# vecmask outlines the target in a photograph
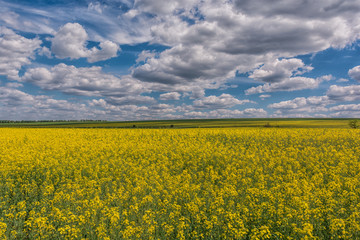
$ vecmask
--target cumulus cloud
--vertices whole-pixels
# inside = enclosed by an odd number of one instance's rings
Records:
[[[326,116],[333,117],[353,117],[355,116],[353,112],[358,110],[358,104],[337,105],[330,107],[328,105],[338,104],[342,102],[360,101],[360,85],[341,86],[335,85],[331,85],[324,96],[298,97],[294,99],[271,104],[267,107],[277,110],[274,116],[294,116],[298,113],[318,113],[337,112],[335,113],[330,113]]]
[[[127,97],[121,99],[130,99],[130,101],[124,101],[119,104],[115,101],[112,101],[111,98],[95,100],[92,100],[89,105],[91,106],[107,112],[111,116],[126,116],[126,119],[166,119],[189,118],[215,118],[226,117],[224,118],[233,117],[263,117],[267,116],[267,112],[263,109],[248,108],[243,110],[235,110],[225,109],[233,106],[251,101],[248,100],[239,100],[227,94],[224,94],[218,97],[212,96],[203,98],[202,101],[195,100],[191,105],[182,104],[181,106],[177,106],[170,104],[157,103],[156,101],[152,101],[146,97],[141,98],[141,95],[135,99]],[[138,100],[136,99],[145,100],[141,102],[135,102]]]
[[[243,73],[251,71],[258,66],[282,57],[292,58],[298,55],[312,53],[324,50],[330,47],[343,47],[359,39],[360,21],[356,16],[360,5],[357,1],[321,1],[313,2],[309,1],[273,2],[269,4],[265,1],[202,1],[198,0],[174,1],[147,1],[124,2],[112,1],[92,2],[83,7],[77,5],[71,10],[69,6],[56,13],[65,21],[73,21],[74,15],[81,23],[86,20],[89,37],[81,25],[77,26],[73,23],[65,24],[52,41],[56,43],[52,51],[61,58],[75,58],[86,57],[90,63],[116,56],[116,45],[104,44],[99,48],[86,49],[86,43],[88,39],[105,42],[102,39],[109,39],[114,42],[132,44],[143,42],[148,42],[166,45],[170,48],[157,56],[147,56],[143,62],[139,56],[138,63],[144,63],[134,69],[132,76],[146,82],[152,82],[170,85],[177,85],[176,89],[190,84],[201,85],[204,89],[212,87],[210,83],[219,82],[235,76],[236,72]],[[287,71],[280,72],[276,71],[266,77],[270,81],[272,77],[276,80],[276,74],[287,76]],[[51,19],[47,9],[43,9],[37,13],[42,16],[41,20],[46,18]],[[36,12],[33,8],[28,7],[23,11]],[[115,14],[119,21],[113,21]],[[168,85],[169,91],[174,91]],[[119,9],[116,13],[112,9]],[[69,38],[64,37],[69,33]],[[59,36],[59,41],[54,40]]]
[[[213,53],[208,49],[200,45],[180,45],[164,51],[155,57],[148,58],[145,64],[135,67],[132,72],[132,77],[148,83],[152,83],[154,90],[163,91],[192,92],[192,98],[198,98],[202,96],[205,89],[218,89],[225,83],[228,78],[234,77],[239,68],[234,63],[246,66],[252,65],[253,68],[259,64],[256,58],[249,57],[229,56],[223,53]]]
[[[348,71],[348,75],[352,78],[358,81],[360,81],[360,66],[357,66],[353,68]]]
[[[326,107],[330,102],[327,96],[314,96],[306,98],[304,97],[299,97],[292,100],[284,101],[268,105],[268,107],[277,110],[272,117],[282,117],[286,116],[291,117],[313,117],[315,116],[310,114],[314,114],[318,116],[316,117],[321,117],[319,114],[328,112],[328,108]]]
[[[135,95],[147,91],[144,87],[144,84],[128,76],[123,76],[121,79],[109,74],[103,72],[101,67],[95,66],[88,68],[77,68],[74,66],[61,63],[61,64],[56,65],[50,69],[44,68],[32,68],[27,70],[27,71],[21,79],[23,81],[32,83],[46,90],[58,90],[69,94],[91,96],[116,96],[120,97],[133,94]]]
[[[315,2],[309,1],[283,0],[271,2],[271,4],[269,7],[268,1],[264,0],[250,1],[252,0],[235,0],[235,6],[237,10],[244,12],[251,12],[258,15],[273,16],[273,15],[280,16],[287,15],[290,17],[297,17],[301,19],[307,19],[311,18],[318,19],[324,19],[331,18],[340,14],[354,14],[360,10],[359,3],[355,0],[346,1],[330,0],[320,0]]]
[[[25,119],[30,120],[42,120],[47,119],[52,120],[75,119],[96,119],[119,120],[157,119],[161,118],[165,119],[173,117],[172,113],[176,112],[174,106],[166,104],[157,104],[153,98],[144,96],[130,96],[118,98],[114,97],[107,98],[106,100],[102,99],[79,102],[72,102],[62,99],[54,99],[45,95],[34,95],[9,87],[0,87],[0,119],[19,120]],[[147,106],[139,106],[135,104],[150,104]]]
[[[173,105],[165,104],[158,104],[153,101],[150,105],[144,106],[146,105],[136,105],[129,102],[125,105],[119,105],[116,103],[108,102],[108,100],[102,99],[96,100],[94,99],[88,104],[92,107],[96,107],[100,110],[106,112],[107,118],[121,120],[136,120],[140,119],[144,120],[149,119],[163,119],[176,118],[176,115],[172,114],[177,112],[176,111]]]
[[[284,101],[277,103],[271,104],[268,106],[269,108],[278,109],[292,110],[293,109],[299,110],[301,107],[302,111],[307,111],[313,107],[323,107],[329,104],[329,100],[327,96],[318,96],[320,97],[312,96],[314,97],[309,97],[307,98],[303,97],[299,97],[292,100]]]
[[[134,4],[134,7],[140,11],[160,15],[164,15],[173,13],[175,10],[180,9],[191,9],[193,6],[197,1],[195,0],[174,0],[170,1],[164,0],[155,1],[151,0],[136,0]]]
[[[190,46],[179,45],[171,49],[163,51],[159,56],[159,58],[155,58],[155,57],[148,59],[146,63],[134,69],[133,73],[133,77],[137,78],[143,81],[150,82],[154,82],[166,84],[181,84],[199,81],[208,81],[206,80],[214,81],[230,77],[236,73],[233,65],[229,63],[230,59],[221,54],[215,56],[202,46],[198,45]]]
[[[350,118],[348,117],[355,118],[359,118],[360,116],[360,104],[347,104],[345,105],[338,105],[330,108],[329,110],[333,112],[335,112],[330,114],[331,117],[345,117]]]
[[[219,109],[207,112],[195,111],[187,112],[183,115],[190,118],[245,118],[262,118],[267,116],[267,112],[263,109],[248,108],[244,110],[239,110]]]
[[[341,86],[335,85],[331,85],[326,94],[329,98],[330,99],[336,101],[356,101],[360,100],[360,85]]]
[[[59,58],[66,58],[77,59],[83,57],[87,57],[89,53],[86,47],[86,43],[88,36],[84,28],[80,24],[76,23],[67,23],[66,25],[62,26],[51,41],[52,43],[51,49],[54,54]]]
[[[136,63],[142,62],[146,62],[147,59],[151,58],[156,56],[156,53],[152,51],[144,50],[138,55],[138,58],[136,59]]]
[[[281,82],[276,82],[271,84],[267,83],[266,84],[251,88],[246,90],[245,93],[246,95],[262,93],[267,92],[288,91],[293,91],[307,89],[313,89],[318,87],[319,85],[323,80],[322,78],[318,78],[314,79],[315,78],[297,77],[292,77],[285,81]]]
[[[39,49],[37,53],[38,53],[38,55],[42,56],[46,56],[48,58],[52,58],[52,54],[49,48],[48,48],[44,46],[40,49]]]
[[[89,1],[85,4],[59,5],[55,12],[43,6],[21,6],[14,3],[3,1],[1,13],[0,20],[3,25],[36,33],[45,33],[53,35],[51,50],[54,56],[61,59],[69,58],[74,59],[85,58],[91,63],[108,59],[116,56],[119,49],[118,44],[134,44],[147,42],[166,46],[166,51],[159,52],[144,51],[138,55],[135,65],[130,70],[132,74],[120,78],[103,72],[101,67],[80,68],[63,64],[59,64],[50,68],[38,67],[27,70],[21,81],[32,83],[46,90],[57,90],[68,94],[92,96],[102,98],[92,106],[98,111],[119,118],[128,113],[131,119],[143,117],[150,118],[151,111],[155,116],[175,117],[183,113],[207,116],[214,116],[222,114],[230,116],[245,116],[245,110],[237,112],[226,112],[227,108],[238,105],[240,100],[230,96],[205,96],[205,89],[221,89],[230,80],[242,73],[250,73],[249,77],[265,84],[246,90],[246,94],[262,93],[261,98],[265,98],[267,92],[288,91],[317,88],[328,77],[314,78],[300,75],[313,69],[294,57],[304,54],[312,54],[330,48],[342,48],[358,40],[360,36],[359,2],[355,0],[344,1],[332,0],[306,1],[286,0],[274,1],[259,0],[209,1],[192,0],[158,1],[142,0],[140,1]],[[37,39],[29,39],[13,34],[28,41],[23,47],[16,47],[8,53],[2,53],[8,49],[0,44],[0,73],[14,79],[18,79],[18,71],[25,65],[30,63],[33,52],[40,48],[41,41]],[[326,94],[327,102],[350,101],[359,101],[357,85],[344,87],[340,86],[331,86]],[[304,115],[306,104],[313,107],[308,111],[322,110],[327,104],[314,104],[311,97],[282,104],[285,106],[293,104],[294,108],[282,108],[275,104],[272,109],[298,115],[295,109],[300,109]],[[187,98],[196,99],[192,105],[180,108],[170,105],[160,105],[149,97],[140,94],[151,91],[164,93],[158,98],[164,101],[172,99]],[[359,80],[359,68],[349,69],[349,77]],[[48,48],[44,47],[37,51],[39,55],[52,57]],[[68,23],[55,32],[59,25],[72,21],[86,24],[86,30],[79,23]],[[88,41],[100,42],[98,47],[88,48]],[[261,110],[246,110],[253,111],[261,115]],[[21,8],[23,14],[14,13]],[[31,49],[25,53],[18,50]]]
[[[147,104],[151,104],[156,103],[156,101],[153,97],[145,96],[137,95],[139,96],[134,96],[116,97],[110,97],[106,99],[107,103],[111,104],[112,105],[137,105],[142,104],[140,105]]]
[[[280,60],[276,59],[275,61],[268,62],[259,68],[253,71],[249,76],[249,78],[252,78],[258,81],[265,82],[265,84],[245,90],[246,95],[268,92],[287,91],[291,91],[307,89],[313,89],[318,87],[321,82],[326,81],[333,79],[332,75],[327,75],[314,79],[315,78],[310,78],[298,76],[313,69],[313,67],[305,65],[300,59],[293,58],[291,59],[286,59]]]
[[[179,100],[181,96],[181,94],[177,92],[170,92],[168,93],[160,94],[160,95],[159,99],[162,100]]]
[[[224,44],[224,50],[230,51],[234,47],[239,52],[245,52],[262,53],[268,51],[286,53],[298,55],[302,52],[308,51],[312,52],[317,51],[321,48],[336,47],[343,47],[358,36],[355,31],[359,27],[358,22],[350,17],[355,15],[360,6],[357,1],[339,1],[335,0],[327,1],[283,1],[269,2],[264,0],[256,1],[242,1],[238,0],[231,8],[231,13],[235,12],[235,14],[219,14],[220,11],[226,11],[226,8],[222,8],[214,12],[213,17],[224,23],[228,21],[232,22],[239,21],[241,17],[244,23],[235,25],[248,27],[251,23],[253,28],[235,27],[232,35],[230,35],[226,41],[229,45]],[[324,27],[331,25],[332,28]]]
[[[18,106],[24,104],[25,104],[34,100],[34,97],[19,90],[7,87],[0,87],[0,93],[1,105],[10,106]]]
[[[338,105],[330,108],[330,111],[360,111],[360,104],[349,104],[345,105]]]
[[[285,59],[279,60],[277,59],[274,61],[267,63],[260,68],[253,71],[249,76],[249,78],[253,78],[255,80],[270,83],[282,82],[295,75],[300,75],[313,69],[313,67],[309,66],[305,66],[302,60],[294,58],[290,59]]]
[[[66,100],[61,100],[53,99],[48,96],[40,95],[35,96],[10,87],[0,87],[0,105],[1,109],[0,114],[0,119],[17,120],[21,120],[25,119],[30,120],[39,120],[48,119],[52,120],[63,119],[88,119],[90,118],[97,119],[97,113],[88,108],[85,104],[79,103],[73,103]]]
[[[211,96],[205,97],[201,99],[195,100],[193,103],[193,107],[196,109],[223,109],[233,107],[233,106],[251,102],[249,101],[251,100],[240,100],[233,97],[232,95],[228,94],[223,94],[219,96]]]
[[[202,87],[197,86],[193,88],[192,87],[191,92],[190,99],[197,99],[201,98],[205,96],[205,92],[204,89],[200,88]]]
[[[113,42],[109,41],[104,41],[99,44],[100,48],[101,49],[95,48],[95,47],[91,49],[89,54],[88,57],[88,62],[92,63],[95,62],[106,60],[117,56],[117,51],[120,50],[119,46]]]
[[[5,75],[10,79],[15,80],[19,79],[19,70],[25,65],[30,64],[33,57],[36,49],[40,48],[42,41],[37,38],[29,39],[17,34],[13,31],[7,28],[0,26],[0,75]]]
[[[151,28],[153,42],[159,43],[172,47],[156,56],[148,58],[145,64],[135,68],[132,76],[143,81],[175,85],[196,83],[206,89],[209,83],[220,82],[235,76],[236,72],[243,73],[255,70],[249,76],[269,84],[249,91],[256,92],[291,91],[318,87],[319,83],[318,79],[299,77],[302,73],[312,70],[312,66],[307,66],[299,59],[293,59],[295,56],[317,52],[332,47],[341,48],[353,42],[360,37],[360,20],[354,16],[358,14],[351,8],[358,9],[360,4],[356,2],[336,5],[336,2],[322,1],[314,3],[310,1],[293,2],[302,11],[298,14],[290,4],[283,2],[270,3],[263,1],[199,1],[193,4],[193,8],[184,8],[181,14],[174,14],[173,10],[164,12],[159,10],[157,18],[160,21]],[[184,14],[194,21],[190,24],[183,20]],[[254,70],[258,65],[266,64],[259,69]],[[176,5],[166,9],[177,9]],[[276,60],[283,57],[291,59]],[[309,14],[305,9],[309,10],[314,14]]]
[[[109,41],[104,41],[99,44],[100,49],[94,47],[89,50],[86,46],[88,38],[88,35],[84,28],[78,23],[68,23],[63,26],[58,31],[51,40],[51,50],[57,58],[64,59],[64,58],[77,59],[84,57],[91,63],[108,59],[117,56],[117,53],[120,48],[116,43]]]

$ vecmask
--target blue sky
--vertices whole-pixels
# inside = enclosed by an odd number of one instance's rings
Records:
[[[360,117],[360,0],[326,0],[312,1],[284,0],[175,0],[171,1],[159,0],[46,1],[0,0],[0,119],[13,120],[76,119],[130,120],[201,118],[319,117]]]

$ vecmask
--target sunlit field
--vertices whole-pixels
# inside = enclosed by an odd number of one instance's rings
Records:
[[[270,128],[176,129],[40,129],[2,128],[0,138],[0,239],[360,239],[360,131],[356,129],[293,129]]]

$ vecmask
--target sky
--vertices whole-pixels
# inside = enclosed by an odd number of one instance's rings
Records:
[[[0,0],[0,120],[79,120],[84,119],[117,121],[163,119],[222,118],[337,117],[360,117],[360,0],[171,0],[77,0]]]

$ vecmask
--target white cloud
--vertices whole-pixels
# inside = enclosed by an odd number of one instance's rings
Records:
[[[1,102],[0,100],[1,105],[6,106],[17,106],[23,104],[25,104],[34,100],[34,97],[19,90],[11,88],[5,87],[0,87],[0,96]]]
[[[246,70],[249,70],[248,66],[254,67],[258,65],[257,57],[248,57],[232,56],[222,53],[214,53],[200,45],[179,45],[170,49],[164,51],[155,57],[148,58],[145,64],[135,67],[132,73],[133,77],[142,81],[154,84],[154,90],[185,92],[193,92],[193,98],[197,98],[201,96],[205,89],[217,89],[221,87],[228,78],[234,77],[238,68],[235,63],[246,66]]]
[[[98,2],[90,2],[88,5],[88,10],[92,11],[96,11],[97,13],[102,14],[102,7],[100,3]]]
[[[16,82],[8,82],[7,84],[6,82],[6,87],[11,88],[15,88],[24,87],[23,84]]]
[[[260,81],[270,83],[283,82],[290,78],[291,76],[300,75],[313,69],[314,68],[310,66],[306,66],[300,59],[293,58],[291,59],[285,59],[279,60],[277,59],[274,61],[267,63],[260,68],[253,71],[248,77]]]
[[[329,110],[332,111],[359,111],[360,113],[360,104],[349,104],[345,105],[338,105],[330,108]]]
[[[300,78],[298,75],[311,70],[311,66],[307,66],[299,59],[290,59],[276,60],[283,57],[292,58],[299,55],[313,53],[332,47],[341,48],[359,38],[360,26],[360,21],[355,10],[360,8],[360,4],[355,2],[351,4],[341,4],[337,7],[332,8],[328,1],[313,2],[309,1],[303,1],[293,4],[301,8],[301,14],[294,12],[294,9],[262,1],[243,1],[239,2],[229,1],[199,1],[194,4],[192,9],[185,7],[180,14],[171,14],[167,11],[157,11],[157,17],[158,23],[151,27],[153,42],[162,44],[172,47],[156,56],[148,59],[145,64],[134,69],[133,76],[143,81],[161,83],[171,85],[187,85],[191,83],[196,83],[206,89],[209,83],[220,82],[235,76],[236,70],[240,73],[248,72],[260,65],[265,64],[262,68],[255,70],[251,75],[255,79],[269,83],[281,82],[283,84],[267,85],[255,92],[278,91],[291,91],[318,87],[319,80],[311,78]],[[185,15],[194,21],[190,24],[182,19]],[[173,13],[174,7],[167,6],[166,9]],[[310,8],[311,15],[304,10]],[[150,6],[161,3],[157,1]],[[323,9],[332,9],[327,12]],[[281,4],[289,6],[286,2]],[[256,3],[261,2],[262,6]],[[289,84],[285,83],[289,79]],[[352,9],[348,9],[351,5]]]
[[[2,12],[1,15],[0,19],[5,22],[5,24],[9,25],[10,26],[18,26],[19,24],[19,20],[18,22],[19,15],[16,13],[12,11],[7,11],[9,12]]]
[[[91,52],[88,57],[88,62],[92,63],[95,62],[106,60],[117,56],[117,51],[120,50],[119,46],[113,42],[109,41],[104,41],[106,42],[102,42],[98,45],[100,46],[100,50],[97,48],[93,48],[92,47]]]
[[[38,55],[42,56],[46,56],[48,58],[52,58],[52,54],[50,50],[50,49],[44,46],[38,51]]]
[[[348,75],[352,78],[358,81],[360,81],[360,66],[357,66],[353,68],[348,71]]]
[[[268,98],[269,98],[272,96],[267,94],[261,94],[263,95],[258,96],[263,99]]]
[[[193,107],[196,109],[221,109],[233,107],[233,106],[251,102],[250,100],[240,100],[233,97],[232,95],[228,94],[223,94],[219,96],[211,96],[205,97],[201,99],[195,100],[193,103]]]
[[[0,87],[0,119],[17,120],[42,120],[47,119],[52,120],[61,119],[59,120],[68,119],[96,119],[97,115],[95,111],[91,111],[85,104],[77,103],[72,103],[66,100],[57,100],[44,95],[34,96],[16,89],[9,87]]]
[[[245,91],[246,95],[261,93],[269,92],[286,91],[293,91],[307,89],[312,89],[317,88],[322,81],[321,77],[316,79],[312,78],[300,77],[292,77],[285,81],[281,82],[277,82],[269,84],[269,83],[248,89]]]
[[[165,15],[173,13],[175,10],[180,9],[192,8],[193,6],[197,1],[195,0],[174,0],[170,1],[164,0],[159,0],[155,1],[151,0],[135,0],[134,6],[137,9],[144,12],[160,15]]]
[[[326,94],[329,98],[330,99],[336,101],[356,101],[360,100],[360,85],[340,86],[335,85],[331,85]]]
[[[21,36],[17,34],[13,31],[7,28],[0,26],[0,75],[4,75],[13,80],[17,80],[19,77],[19,71],[23,66],[31,63],[31,59],[33,58],[35,50],[39,48],[42,41],[37,38],[31,39],[26,38]]]
[[[183,115],[190,118],[245,118],[262,118],[267,116],[267,112],[263,109],[248,108],[244,110],[239,110],[219,109],[208,112],[193,111],[184,113],[186,114]]]
[[[45,33],[50,34],[53,32],[53,28],[50,26],[50,19],[54,19],[54,15],[61,14],[58,10],[55,14],[53,10],[51,13],[40,9],[37,7],[29,7],[25,4],[18,5],[14,1],[8,2],[2,0],[0,3],[1,4],[0,13],[0,19],[1,25],[24,32],[30,32],[38,34],[39,33]]]
[[[86,57],[90,54],[86,47],[86,43],[88,36],[84,28],[80,24],[76,23],[67,23],[59,29],[59,31],[55,34],[53,39],[51,39],[52,44],[51,47],[51,51],[59,58],[66,58],[77,59],[82,57]]]
[[[168,93],[160,94],[160,95],[159,99],[162,100],[179,100],[181,96],[181,94],[177,92],[170,92]]]
[[[360,20],[358,16],[360,4],[357,0],[342,1],[334,0],[304,1],[267,1],[229,0],[209,1],[192,0],[158,1],[142,0],[133,2],[129,1],[87,1],[86,6],[78,3],[67,5],[60,5],[55,9],[44,6],[33,7],[0,0],[2,7],[0,17],[1,24],[20,30],[35,33],[53,34],[51,51],[60,59],[68,58],[73,59],[86,58],[91,63],[115,57],[119,48],[117,44],[134,44],[146,42],[165,45],[168,49],[159,53],[144,51],[139,54],[130,76],[118,77],[103,72],[101,67],[78,68],[62,64],[47,68],[39,67],[27,70],[21,81],[30,82],[44,89],[57,90],[69,94],[92,96],[103,98],[95,107],[100,115],[105,113],[119,119],[127,114],[131,119],[170,116],[183,113],[207,116],[245,116],[246,111],[235,110],[230,112],[225,111],[243,101],[230,96],[205,96],[205,89],[222,89],[228,79],[232,79],[238,73],[250,73],[250,77],[266,84],[246,90],[247,94],[314,89],[322,82],[330,79],[330,77],[314,78],[299,76],[313,68],[293,57],[303,54],[313,54],[331,47],[341,48],[360,39]],[[359,101],[359,97],[357,85],[343,87],[334,85],[328,91],[321,104],[316,104],[317,98],[312,97],[294,100],[286,103],[271,105],[275,111],[296,115],[326,111],[327,102],[350,101]],[[45,47],[40,49],[41,41],[37,39],[27,39],[13,33],[14,38],[24,40],[20,47],[15,47],[7,53],[7,47],[0,46],[0,73],[14,79],[18,79],[18,71],[25,65],[30,63],[34,52],[38,48],[38,54],[51,57],[50,51]],[[159,105],[150,97],[140,95],[146,92],[168,92],[160,95],[160,100],[185,98],[196,99],[193,105],[177,107],[170,105]],[[359,68],[349,69],[349,77],[359,80]],[[100,42],[99,47],[87,48],[88,41]],[[52,30],[65,23],[74,21],[84,24],[68,23],[57,32]],[[22,94],[11,89],[11,97]],[[269,94],[262,94],[259,98],[265,98]],[[246,110],[256,112],[260,114],[261,110]]]
[[[99,44],[100,49],[94,47],[88,50],[86,46],[88,38],[88,35],[84,28],[80,24],[76,23],[68,23],[63,26],[58,31],[51,40],[52,43],[51,50],[58,58],[62,59],[67,58],[74,59],[78,59],[84,57],[91,63],[108,59],[117,56],[117,51],[121,49],[119,47],[116,43],[109,41],[104,41]]]
[[[220,54],[216,56],[213,55],[203,47],[198,45],[196,46],[186,46],[180,45],[171,49],[163,51],[158,58],[149,58],[146,63],[134,69],[133,76],[143,81],[152,82],[156,82],[166,84],[183,84],[188,82],[205,81],[214,81],[230,77],[235,74],[235,70],[234,66],[228,64],[230,60]]]
[[[154,102],[147,106],[140,106],[133,104],[129,102],[125,105],[120,105],[109,103],[107,100],[101,99],[97,100],[92,100],[89,105],[93,107],[98,107],[102,111],[106,112],[106,119],[127,120],[136,120],[140,119],[144,120],[149,119],[162,119],[177,118],[173,115],[176,111],[173,105],[165,104],[157,104]]]
[[[18,30],[25,32],[31,32],[37,34],[49,34],[54,35],[60,26],[68,22],[78,22],[87,24],[87,31],[89,35],[89,40],[98,42],[105,40],[109,40],[118,44],[133,44],[151,41],[150,27],[156,23],[156,19],[151,18],[148,14],[139,14],[133,19],[129,18],[123,14],[123,11],[132,7],[134,4],[126,1],[94,1],[87,4],[83,1],[75,1],[59,4],[54,9],[53,5],[41,4],[19,4],[13,1],[8,1],[0,0],[0,24]],[[12,16],[9,16],[8,12],[13,12]]]
[[[203,88],[202,90],[202,88],[198,86],[191,89],[190,99],[197,99],[201,98],[205,96],[205,92]]]
[[[333,75],[326,75],[315,79],[306,77],[297,76],[309,71],[310,71],[314,68],[306,65],[299,59],[294,58],[290,59],[286,59],[280,60],[276,59],[275,61],[268,62],[258,69],[254,70],[248,77],[263,82],[265,82],[265,84],[245,90],[246,95],[253,94],[269,92],[286,91],[291,91],[307,89],[313,89],[318,87],[320,83],[324,81],[328,81],[333,79]]]
[[[110,97],[106,99],[106,102],[112,105],[141,105],[146,104],[144,105],[152,104],[156,103],[156,101],[153,97],[137,95],[134,96],[116,97]]]
[[[68,94],[92,96],[125,96],[133,94],[139,94],[148,91],[141,82],[128,76],[123,76],[121,79],[109,74],[103,72],[101,67],[94,66],[89,68],[76,68],[75,66],[62,64],[56,65],[50,69],[42,68],[32,68],[27,70],[21,80],[25,82],[30,82],[46,90],[58,90]]]
[[[360,104],[348,104],[344,105],[338,105],[330,108],[329,110],[335,112],[329,115],[332,117],[339,117],[356,118],[360,118]]]
[[[304,97],[299,97],[292,100],[284,101],[277,103],[271,104],[268,106],[269,108],[280,109],[285,109],[289,110],[293,109],[306,108],[314,106],[316,107],[321,106],[325,106],[329,104],[329,100],[327,96],[321,96],[317,97],[315,96],[314,96],[306,98]]]
[[[338,82],[349,82],[349,80],[344,78],[341,78],[336,81]]]
[[[75,27],[74,22],[71,29],[64,29],[64,36],[71,32],[73,41],[59,41],[55,47],[56,54],[61,58],[69,57],[74,59],[85,57],[91,62],[103,60],[116,55],[115,47],[107,43],[108,51],[97,49],[87,49],[84,44],[88,40],[105,42],[105,39],[118,43],[134,44],[142,42],[160,43],[171,48],[155,56],[147,56],[143,66],[139,66],[134,69],[133,76],[143,81],[157,83],[156,90],[179,91],[199,85],[204,89],[215,88],[227,79],[235,76],[236,70],[240,73],[248,72],[263,64],[283,57],[290,58],[303,54],[314,53],[332,47],[343,47],[359,38],[360,21],[357,17],[360,4],[356,1],[338,2],[334,0],[313,2],[305,1],[286,3],[282,1],[270,3],[263,1],[202,1],[198,0],[174,1],[143,1],[133,3],[128,1],[101,1],[91,1],[85,6],[77,4],[57,8],[56,15],[58,20],[52,17],[54,13],[45,8],[37,9],[24,5],[24,12],[38,15],[32,18],[33,26],[47,20],[49,29],[38,28],[47,33],[54,34],[51,30],[58,27],[60,22],[78,21],[87,23],[88,37],[81,25]],[[289,70],[286,66],[284,71],[275,71],[266,78],[276,77],[276,74],[287,76]],[[17,5],[8,3],[3,5],[7,12]],[[19,28],[23,28],[24,16],[18,16]],[[57,34],[61,36],[61,29]]]
[[[303,97],[299,97],[292,100],[284,101],[268,105],[268,108],[276,109],[277,110],[273,116],[274,117],[285,117],[283,116],[292,117],[315,117],[312,115],[317,114],[320,118],[319,114],[328,112],[328,108],[326,106],[331,103],[327,96],[313,96],[307,98]]]
[[[328,117],[339,118],[360,118],[360,112],[356,111],[338,111],[340,112],[333,113],[328,115]]]
[[[144,50],[138,55],[138,58],[136,59],[136,63],[142,62],[146,62],[147,59],[151,58],[156,56],[156,53],[152,51]]]
[[[331,104],[338,104],[339,102],[350,101],[356,101],[360,100],[360,85],[341,86],[331,85],[327,91],[325,96],[299,97],[294,99],[271,104],[267,107],[277,110],[274,116],[294,116],[297,114],[302,114],[305,112],[310,113],[314,113],[318,114],[337,111],[334,113],[328,113],[327,116],[332,117],[351,117],[358,116],[352,112],[359,110],[359,104],[336,105],[329,108],[328,106]]]

